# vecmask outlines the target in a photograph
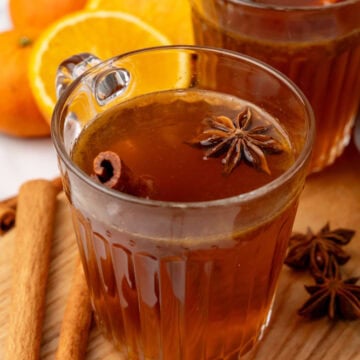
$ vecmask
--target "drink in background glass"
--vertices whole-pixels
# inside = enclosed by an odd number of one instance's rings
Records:
[[[198,44],[215,46],[238,51],[266,62],[291,78],[303,91],[312,105],[315,115],[317,133],[313,151],[311,170],[318,171],[330,164],[340,155],[350,139],[351,129],[359,107],[360,89],[360,0],[329,1],[315,0],[259,0],[255,1],[237,0],[192,0],[192,10],[195,39]]]
[[[269,320],[277,283],[297,207],[299,195],[303,187],[310,156],[314,127],[311,109],[301,93],[277,72],[248,58],[221,50],[192,47],[168,47],[135,52],[101,63],[72,83],[61,96],[53,116],[52,132],[67,195],[71,205],[76,234],[98,324],[104,332],[129,359],[199,360],[237,357],[247,354],[261,336]],[[218,156],[203,158],[207,148],[192,141],[206,130],[210,119],[234,119],[245,109],[250,109],[252,121],[242,128],[254,129],[254,139],[265,142],[263,130],[281,147],[282,151],[264,151],[268,169],[260,164],[252,166],[245,159],[230,172],[224,173],[225,151]],[[111,189],[94,180],[93,159],[105,150],[117,153],[133,173],[151,180],[153,190],[147,197],[138,197]],[[59,72],[58,82],[62,83],[69,73]],[[86,67],[90,61],[86,60],[74,67]],[[149,76],[149,64],[162,64],[153,68]]]

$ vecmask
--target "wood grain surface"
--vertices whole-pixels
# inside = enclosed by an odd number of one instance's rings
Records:
[[[360,321],[346,322],[332,322],[326,319],[309,321],[298,316],[296,311],[307,297],[303,284],[313,283],[308,275],[296,273],[284,267],[281,276],[271,322],[263,339],[249,358],[256,360],[355,360],[360,359]],[[298,231],[304,231],[310,225],[316,232],[329,220],[331,228],[341,227],[354,228],[357,232],[347,249],[352,255],[351,261],[343,267],[345,276],[360,275],[360,155],[351,144],[337,162],[326,170],[309,177],[300,201],[300,205],[294,228]],[[68,208],[63,193],[58,198],[56,225],[47,293],[45,318],[41,351],[41,359],[54,359],[62,317],[77,255],[77,249]],[[0,359],[3,358],[6,341],[11,288],[12,284],[11,275],[11,267],[13,252],[14,229],[0,239]],[[86,356],[86,360],[125,360],[99,332],[93,324]]]

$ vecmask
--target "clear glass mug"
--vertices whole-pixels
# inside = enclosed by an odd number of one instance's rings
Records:
[[[263,61],[279,70],[295,82],[309,99],[315,113],[317,133],[313,151],[311,171],[319,171],[331,163],[341,154],[351,138],[351,131],[360,103],[360,0],[346,0],[324,5],[318,0],[191,0],[195,40],[197,44],[215,46],[238,51]],[[305,4],[302,8],[299,4]]]
[[[66,195],[71,205],[74,227],[98,325],[120,350],[130,359],[234,359],[247,353],[257,342],[268,323],[279,276],[296,212],[299,197],[304,185],[314,134],[314,121],[311,108],[302,93],[289,81],[276,71],[252,59],[229,51],[198,47],[161,47],[125,54],[103,62],[86,54],[71,58],[61,65],[57,77],[57,89],[60,96],[53,114],[52,135],[57,152]],[[229,198],[211,201],[182,203],[149,200],[121,193],[98,184],[76,166],[71,157],[73,147],[80,135],[93,120],[106,110],[130,98],[164,90],[191,89],[214,90],[252,101],[280,120],[291,138],[295,161],[283,174],[270,183],[251,192]],[[165,64],[181,58],[181,67],[165,66],[148,67],[153,63]],[[159,85],[159,78],[167,79]]]

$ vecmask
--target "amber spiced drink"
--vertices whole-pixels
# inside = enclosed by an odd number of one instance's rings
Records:
[[[296,211],[299,195],[303,187],[313,134],[312,114],[306,101],[293,85],[269,68],[249,59],[223,51],[189,47],[170,47],[140,51],[104,62],[82,76],[65,90],[54,113],[53,134],[67,195],[72,206],[74,226],[98,324],[104,332],[129,359],[174,360],[236,359],[249,352],[261,336],[269,320],[276,287]],[[216,84],[217,75],[230,72],[240,81]],[[155,58],[163,67],[153,67],[153,81],[149,82],[148,66]]]
[[[198,44],[216,46],[241,52],[266,62],[291,78],[301,89],[310,101],[314,111],[317,124],[317,135],[313,152],[312,171],[317,171],[332,163],[336,157],[340,155],[350,138],[350,133],[360,102],[360,0],[327,1],[319,0],[192,0],[194,32]]]

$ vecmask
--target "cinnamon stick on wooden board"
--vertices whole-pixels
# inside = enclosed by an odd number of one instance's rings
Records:
[[[12,228],[15,223],[17,203],[18,201],[18,196],[14,196],[0,201],[0,235],[2,235]],[[52,179],[51,181],[54,186],[59,193],[62,189],[62,182],[60,177]]]
[[[17,205],[17,219],[15,231],[11,304],[10,308],[8,340],[5,360],[39,360],[43,318],[45,307],[45,297],[50,259],[50,253],[56,208],[56,197],[59,190],[48,180],[33,180],[25,183],[20,188]]]
[[[74,272],[71,286],[66,305],[64,317],[62,323],[58,347],[56,354],[56,360],[78,360],[85,359],[88,338],[91,322],[92,312],[89,293],[84,273],[79,259]]]
[[[13,227],[15,223],[15,218],[16,214],[15,210],[9,207],[0,205],[0,235],[4,234],[5,233]]]

